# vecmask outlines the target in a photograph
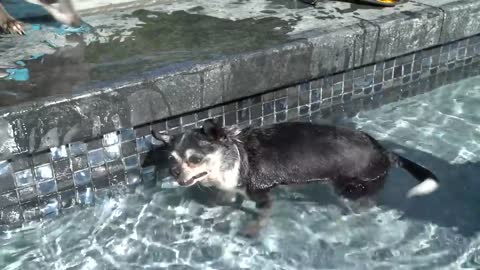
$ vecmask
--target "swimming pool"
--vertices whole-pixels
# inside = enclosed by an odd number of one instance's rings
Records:
[[[258,240],[248,240],[236,236],[236,232],[251,217],[248,213],[221,206],[204,205],[208,191],[195,188],[186,190],[172,186],[139,189],[133,194],[119,188],[98,195],[94,207],[74,210],[59,217],[30,224],[21,229],[3,232],[0,237],[0,265],[5,269],[234,269],[451,269],[480,267],[480,219],[476,208],[480,202],[475,190],[480,190],[480,162],[480,77],[474,77],[400,102],[384,105],[378,109],[360,113],[347,122],[367,132],[408,157],[432,169],[439,176],[442,187],[431,196],[409,200],[405,199],[406,192],[416,181],[401,170],[393,170],[380,196],[378,206],[358,209],[356,204],[344,204],[339,202],[326,186],[318,185],[292,190],[281,188],[276,191],[277,198],[270,223]]]

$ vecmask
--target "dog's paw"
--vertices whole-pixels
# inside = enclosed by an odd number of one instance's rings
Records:
[[[24,25],[23,23],[19,21],[12,18],[8,18],[7,20],[0,25],[0,28],[3,29],[4,32],[9,33],[23,35],[25,34]]]

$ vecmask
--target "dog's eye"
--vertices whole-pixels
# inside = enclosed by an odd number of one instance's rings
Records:
[[[188,159],[188,162],[192,164],[197,164],[201,162],[202,160],[202,158],[198,156],[194,155],[192,157],[191,155]]]

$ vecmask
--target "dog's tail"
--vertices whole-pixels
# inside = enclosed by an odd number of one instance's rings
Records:
[[[418,164],[408,159],[394,153],[390,152],[389,157],[391,164],[404,169],[417,179],[420,183],[408,191],[407,196],[409,198],[416,196],[421,196],[429,194],[437,190],[439,186],[439,182],[437,177],[429,170]]]

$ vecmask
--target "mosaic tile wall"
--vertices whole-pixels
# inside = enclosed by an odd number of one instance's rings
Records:
[[[129,187],[134,187],[139,184],[156,183],[157,167],[144,165],[146,160],[153,152],[151,130],[165,130],[171,133],[180,132],[199,126],[206,118],[214,118],[225,125],[237,124],[241,126],[253,125],[257,126],[291,120],[308,120],[313,116],[329,117],[334,116],[352,116],[361,110],[366,110],[434,89],[442,85],[468,77],[480,74],[480,35],[398,58],[327,77],[318,79],[220,106],[139,127],[123,129],[86,142],[78,142],[52,149],[48,152],[38,153],[32,156],[18,156],[14,160],[0,161],[0,225],[21,224],[21,222],[56,214],[75,205],[88,205],[94,203],[95,191],[117,184],[123,184]]]

